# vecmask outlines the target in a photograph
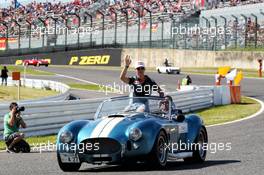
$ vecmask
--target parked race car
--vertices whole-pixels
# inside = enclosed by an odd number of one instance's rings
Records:
[[[201,162],[205,161],[206,155],[206,149],[202,146],[208,143],[207,131],[201,118],[193,113],[185,116],[178,110],[172,109],[171,102],[164,101],[164,98],[154,97],[143,97],[139,98],[123,97],[109,99],[105,101],[98,107],[94,120],[80,120],[74,121],[66,125],[59,131],[57,139],[57,158],[59,166],[63,171],[78,171],[83,162],[94,164],[120,164],[132,161],[136,162],[140,161],[145,162],[151,162],[152,167],[165,167],[168,161],[175,161],[178,159],[183,159],[186,161]],[[166,111],[164,111],[164,104],[167,106]]]
[[[47,60],[40,59],[42,60],[35,59],[31,59],[29,60],[23,60],[23,66],[30,66],[28,65],[38,66],[38,67],[42,65],[48,67],[49,63]]]
[[[170,66],[158,66],[156,69],[158,73],[162,73],[173,74],[180,74],[181,69],[179,67],[175,67],[171,64],[168,65]]]

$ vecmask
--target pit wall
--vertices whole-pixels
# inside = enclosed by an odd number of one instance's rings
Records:
[[[163,64],[165,58],[168,58],[169,62],[173,63],[177,67],[212,67],[229,66],[238,68],[253,69],[258,69],[259,65],[258,63],[258,59],[264,59],[264,52],[258,52],[236,51],[202,51],[186,50],[164,49],[152,49],[140,48],[136,49],[132,48],[126,48],[122,50],[121,59],[121,65],[124,66],[124,59],[125,55],[130,55],[134,61],[139,60],[144,61],[147,67],[155,67]]]

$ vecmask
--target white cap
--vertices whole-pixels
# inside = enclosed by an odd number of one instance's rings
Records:
[[[140,67],[145,67],[145,66],[144,62],[140,61],[137,61],[135,65],[135,69],[139,68]]]

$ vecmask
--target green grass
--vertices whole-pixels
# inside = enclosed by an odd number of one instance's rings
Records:
[[[36,99],[44,97],[56,95],[58,94],[58,92],[50,90],[33,89],[31,88],[20,87],[20,100],[35,99]],[[14,87],[0,86],[0,102],[7,101],[12,101],[17,100],[18,87]]]
[[[237,120],[246,117],[255,113],[261,108],[261,105],[256,101],[252,99],[246,97],[242,97],[241,102],[241,104],[235,104],[220,106],[218,106],[211,108],[198,111],[196,113],[202,117],[206,125],[209,125],[222,123]]]
[[[218,106],[211,108],[198,111],[196,113],[202,117],[206,125],[209,125],[222,123],[230,121],[232,121],[246,117],[255,113],[260,109],[261,105],[256,101],[252,99],[246,97],[242,97],[242,99],[241,104],[235,104],[222,106]],[[32,137],[26,138],[26,140],[30,145],[44,143],[48,143],[54,144],[56,141],[56,135],[47,135],[49,136],[44,136]],[[0,150],[4,150],[5,148],[5,143],[2,141],[0,141]]]
[[[109,87],[92,84],[84,84],[74,83],[71,83],[67,84],[67,85],[74,89],[86,90],[101,91],[105,91],[107,90],[109,92],[117,92],[113,89],[112,89]]]
[[[26,74],[29,75],[55,75],[55,74],[50,72],[44,71],[33,69],[29,67],[27,67],[26,70]],[[25,67],[21,66],[7,65],[7,69],[9,70],[9,76],[13,76],[12,75],[11,73],[17,71],[19,71],[21,73],[21,77],[23,76],[24,72],[24,68]],[[4,66],[0,66],[0,69],[4,68],[2,67]]]

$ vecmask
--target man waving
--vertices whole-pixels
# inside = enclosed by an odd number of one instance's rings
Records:
[[[164,94],[161,88],[157,85],[155,81],[152,80],[149,76],[145,75],[145,66],[143,62],[142,61],[138,61],[135,65],[136,76],[128,77],[127,75],[127,71],[131,63],[131,59],[130,56],[127,55],[125,58],[125,66],[121,73],[120,78],[124,83],[131,85],[132,90],[133,94],[133,97],[142,97],[151,96],[152,92],[152,91],[156,91],[160,94],[159,95],[163,97],[165,95]],[[142,103],[146,105],[146,109],[147,107],[147,100],[142,98],[135,98],[133,101],[133,103]]]

